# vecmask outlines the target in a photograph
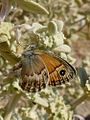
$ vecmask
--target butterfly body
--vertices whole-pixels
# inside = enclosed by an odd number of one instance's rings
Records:
[[[61,58],[54,55],[54,54],[39,50],[31,49],[30,49],[26,51],[22,54],[22,57],[20,63],[14,67],[14,70],[19,69],[21,69],[21,74],[22,80],[20,81],[20,85],[23,90],[30,92],[35,92],[39,91],[44,88],[48,85],[54,86],[59,85],[60,85],[65,82],[70,80],[73,79],[76,74],[76,72],[74,68],[67,62]]]

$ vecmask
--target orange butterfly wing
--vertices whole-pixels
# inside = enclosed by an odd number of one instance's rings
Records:
[[[61,58],[56,56],[55,55],[50,53],[42,52],[40,55],[40,56],[42,59],[44,63],[48,70],[49,74],[49,83],[47,84],[52,85],[53,85],[53,86],[61,84],[66,82],[67,81],[71,80],[72,79],[73,79],[76,74],[76,71],[75,70],[68,62]]]

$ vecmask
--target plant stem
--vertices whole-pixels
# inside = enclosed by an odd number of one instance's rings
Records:
[[[86,99],[88,99],[90,96],[89,97],[90,93],[88,93],[83,95],[79,98],[79,99],[72,103],[72,107],[75,108]]]

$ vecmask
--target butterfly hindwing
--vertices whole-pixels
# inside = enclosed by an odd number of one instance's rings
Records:
[[[48,72],[46,68],[45,67],[45,66],[41,60],[38,56],[39,55],[29,56],[29,53],[28,56],[24,56],[22,59],[22,67],[21,71],[22,81],[20,81],[20,85],[23,90],[30,92],[36,92],[41,90],[41,89],[45,88],[48,80]]]

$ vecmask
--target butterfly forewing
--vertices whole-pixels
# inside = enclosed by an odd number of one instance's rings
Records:
[[[74,68],[67,62],[61,58],[56,56],[53,54],[48,53],[44,52],[43,51],[40,55],[40,56],[45,64],[46,68],[47,67],[49,74],[49,80],[48,84],[51,85],[56,86],[54,85],[59,85],[66,82],[67,81],[68,81],[74,78],[74,77],[76,73]]]

